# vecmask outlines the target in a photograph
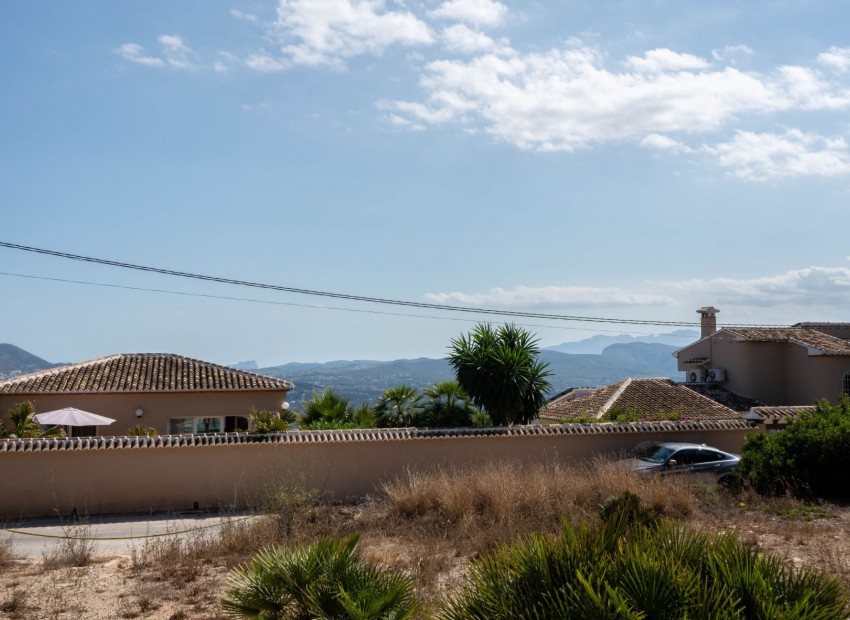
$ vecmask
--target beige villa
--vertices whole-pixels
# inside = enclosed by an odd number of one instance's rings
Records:
[[[129,428],[138,425],[152,427],[160,434],[198,434],[228,432],[245,429],[250,408],[277,410],[283,408],[288,392],[295,386],[288,381],[173,354],[155,353],[120,354],[49,369],[0,381],[0,415],[4,419],[7,411],[18,403],[28,400],[34,403],[37,413],[73,407],[115,419],[115,423],[108,426],[75,428],[72,432],[78,435],[126,435]]]
[[[714,384],[738,395],[757,400],[768,406],[811,406],[822,398],[834,402],[842,394],[850,394],[850,323],[798,323],[790,327],[725,327],[718,330],[716,324],[717,308],[705,307],[697,311],[701,316],[701,339],[675,352],[679,370],[685,372],[687,383]]]

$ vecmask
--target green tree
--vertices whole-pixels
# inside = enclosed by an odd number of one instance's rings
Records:
[[[290,548],[276,547],[263,550],[252,559],[247,566],[236,569],[231,575],[221,605],[228,616],[257,620],[312,619],[343,620],[405,620],[414,616],[418,609],[414,596],[413,582],[401,573],[378,567],[361,559],[356,552],[358,537],[354,535],[340,540],[321,539],[304,548]]]
[[[449,361],[455,371],[457,382],[469,395],[474,404],[484,409],[490,416],[494,424],[501,426],[517,423],[525,424],[533,420],[546,401],[545,395],[551,387],[547,379],[552,373],[547,370],[548,365],[538,359],[539,349],[536,339],[527,330],[511,324],[494,328],[489,324],[479,324],[472,332],[451,341]]]
[[[423,417],[428,426],[437,428],[466,427],[474,426],[473,416],[480,411],[472,402],[469,396],[456,381],[444,381],[424,389],[424,394],[426,401],[422,407]]]
[[[422,406],[422,396],[415,387],[400,385],[386,389],[379,398],[375,408],[375,415],[378,427],[395,427],[416,426],[421,424]]]
[[[35,418],[35,412],[34,405],[29,401],[24,401],[11,408],[8,413],[10,428],[7,428],[0,420],[0,438],[52,438],[65,436],[64,430],[60,426],[55,426],[45,429],[39,424]]]

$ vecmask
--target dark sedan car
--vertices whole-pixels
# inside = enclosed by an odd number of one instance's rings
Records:
[[[718,482],[738,471],[740,457],[703,444],[683,443],[661,443],[639,448],[635,457],[619,462],[625,467],[639,473],[659,473],[663,474],[682,473],[694,474]]]

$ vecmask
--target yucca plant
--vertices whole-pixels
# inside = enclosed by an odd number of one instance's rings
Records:
[[[246,566],[238,568],[231,574],[225,595],[220,602],[228,616],[258,620],[311,619],[315,618],[339,620],[404,620],[413,616],[418,608],[413,595],[414,590],[412,581],[399,573],[377,567],[362,560],[357,554],[358,536],[354,535],[339,540],[321,539],[303,548],[272,547],[259,552]]]
[[[835,620],[848,618],[848,597],[840,581],[817,571],[792,569],[776,558],[759,554],[730,535],[711,536],[694,532],[674,522],[645,518],[630,497],[616,510],[607,510],[607,518],[594,526],[564,524],[557,539],[535,534],[509,547],[505,545],[471,566],[467,584],[457,596],[449,600],[438,616],[443,620],[494,619],[557,619],[613,618],[627,620],[717,620],[754,619]]]

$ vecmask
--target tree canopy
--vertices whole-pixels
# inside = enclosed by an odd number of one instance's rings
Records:
[[[473,331],[451,341],[449,361],[455,371],[458,384],[466,391],[473,403],[487,412],[495,425],[507,425],[515,423],[527,423],[533,420],[546,401],[546,394],[550,389],[548,365],[538,359],[539,349],[536,338],[526,330],[510,323],[495,328],[489,324],[479,324]]]

